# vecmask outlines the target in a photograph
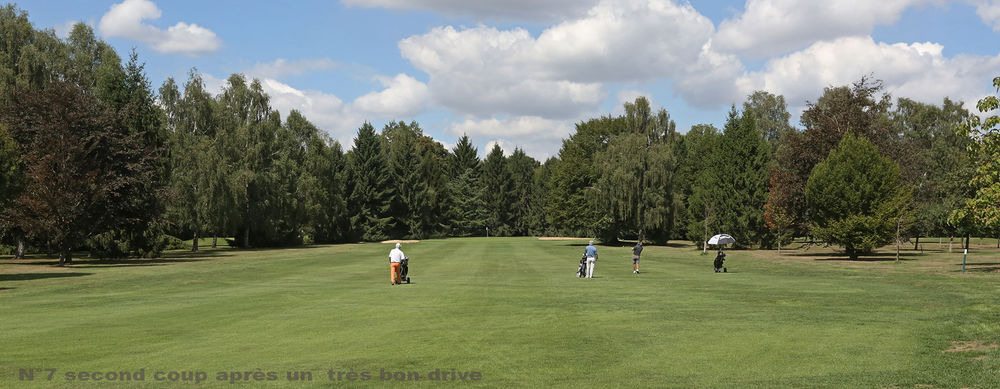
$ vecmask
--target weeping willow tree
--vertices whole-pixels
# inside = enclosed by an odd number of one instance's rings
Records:
[[[599,176],[591,193],[591,199],[600,211],[601,217],[598,227],[600,238],[606,241],[616,241],[621,237],[633,237],[661,243],[666,242],[673,226],[673,173],[677,164],[673,145],[676,126],[665,109],[653,113],[646,98],[640,97],[633,102],[625,104],[627,131],[609,138],[607,149],[595,156],[595,166]]]

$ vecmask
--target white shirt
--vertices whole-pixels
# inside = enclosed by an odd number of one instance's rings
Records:
[[[405,256],[405,254],[398,248],[393,248],[389,254],[390,262],[395,263],[400,263]]]

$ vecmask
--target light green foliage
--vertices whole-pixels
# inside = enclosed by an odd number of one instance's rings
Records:
[[[782,136],[793,130],[789,123],[791,115],[787,110],[787,105],[783,95],[776,95],[766,91],[758,90],[749,95],[743,105],[743,111],[752,115],[753,119],[764,138],[772,147],[770,151],[774,152]]]
[[[976,191],[975,196],[968,200],[963,208],[957,210],[952,216],[953,224],[959,224],[963,221],[971,221],[982,228],[993,231],[1000,231],[1000,116],[993,113],[1000,108],[1000,99],[993,95],[979,100],[977,104],[978,111],[986,116],[982,118],[973,114],[959,128],[959,135],[971,137],[973,142],[971,149],[976,163],[975,173],[971,182]],[[992,85],[1000,92],[1000,77],[995,77]]]
[[[349,228],[344,221],[347,217],[345,160],[340,144],[330,139],[296,110],[292,110],[286,120],[285,126],[295,139],[293,157],[302,161],[302,167],[297,186],[297,195],[302,197],[305,222],[304,233],[315,243],[330,243],[344,241]]]
[[[28,14],[11,3],[0,7],[0,105],[7,104],[17,89],[40,89],[66,72],[68,65],[66,45],[57,38],[51,30],[36,30],[29,21]]]
[[[228,222],[232,201],[219,201],[230,198],[224,175],[229,167],[221,162],[221,151],[213,141],[218,129],[215,103],[205,88],[203,79],[193,68],[182,93],[172,78],[168,78],[159,91],[160,101],[164,114],[163,124],[170,136],[170,175],[171,201],[168,210],[170,219],[184,230],[192,232],[196,238],[204,232],[222,233]],[[195,245],[191,248],[196,252],[199,246]]]
[[[640,97],[633,102],[625,104],[625,122],[627,126],[626,132],[610,137],[607,149],[595,155],[594,164],[597,177],[591,200],[597,205],[602,216],[599,234],[603,240],[615,241],[623,235],[662,243],[669,239],[673,222],[673,176],[676,165],[673,146],[675,125],[663,108],[654,114],[647,99]]]
[[[295,137],[282,124],[279,114],[269,106],[269,98],[264,92],[258,79],[248,83],[242,75],[235,74],[230,76],[221,94],[217,97],[219,124],[214,143],[222,150],[220,154],[222,165],[228,168],[226,181],[236,213],[233,224],[237,243],[244,247],[297,244],[301,242],[301,232],[303,200],[296,193],[295,180],[298,176],[300,162],[292,157],[292,147]]]
[[[973,193],[973,188],[969,185],[974,169],[967,149],[971,139],[956,134],[955,128],[970,116],[961,103],[945,98],[941,107],[900,98],[891,116],[893,124],[903,136],[904,147],[910,151],[906,164],[900,165],[903,181],[914,188],[914,211],[905,234],[916,239],[928,236],[946,236],[960,234],[958,226],[949,225],[948,218],[952,211],[960,207]]]
[[[905,212],[912,195],[912,190],[901,183],[898,165],[879,154],[878,150],[871,142],[848,133],[843,138],[839,146],[831,152],[827,159],[817,164],[807,183],[806,197],[814,235],[826,242],[842,246],[852,258],[893,241],[899,216]]]

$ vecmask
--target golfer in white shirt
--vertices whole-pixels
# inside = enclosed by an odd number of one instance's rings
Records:
[[[395,248],[391,250],[389,254],[390,266],[390,277],[391,285],[401,284],[400,273],[400,265],[402,261],[405,257],[405,254],[400,250],[401,244],[396,242]]]

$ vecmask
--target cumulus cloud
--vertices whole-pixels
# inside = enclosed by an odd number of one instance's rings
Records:
[[[260,78],[263,90],[270,96],[270,105],[285,117],[294,109],[299,111],[318,127],[328,132],[333,139],[339,140],[346,149],[351,146],[358,127],[366,121],[375,122],[414,117],[422,112],[427,100],[426,85],[404,74],[400,74],[392,78],[383,77],[384,90],[362,96],[350,102],[346,102],[334,94],[321,91],[299,89],[272,78]],[[212,76],[210,80],[219,80]],[[205,77],[207,85],[209,77]]]
[[[1000,32],[1000,1],[994,0],[976,0],[976,12],[985,23],[993,28],[993,31]]]
[[[495,118],[480,120],[469,119],[449,125],[445,132],[456,137],[467,135],[474,144],[487,144],[484,148],[479,150],[482,157],[486,155],[495,144],[500,145],[506,155],[510,155],[516,148],[521,148],[527,154],[538,160],[542,161],[556,154],[561,145],[562,140],[574,132],[574,127],[571,120],[553,120],[535,116],[514,116],[501,119]]]
[[[384,90],[367,94],[357,98],[353,104],[358,111],[377,117],[390,117],[401,118],[414,116],[425,110],[428,104],[430,94],[428,90],[427,85],[405,74],[399,74],[392,78],[379,76],[379,80],[385,88]]]
[[[124,0],[123,2],[112,5],[108,12],[102,16],[98,26],[99,30],[106,36],[124,38],[144,42],[148,44],[155,50],[166,53],[178,53],[190,55],[202,55],[216,51],[221,48],[222,42],[213,31],[195,24],[179,22],[165,30],[146,23],[144,21],[159,19],[163,12],[150,0]]]
[[[578,16],[584,13],[598,1],[594,0],[548,0],[544,1],[528,0],[484,1],[464,0],[343,0],[344,4],[351,6],[405,10],[428,10],[448,15],[465,16],[486,20],[512,20],[549,21]]]
[[[737,80],[744,95],[755,89],[763,89],[784,95],[789,104],[800,108],[806,100],[815,100],[824,87],[847,85],[868,74],[872,74],[885,82],[887,92],[896,97],[906,97],[925,102],[938,104],[945,97],[964,101],[969,108],[988,90],[989,80],[985,75],[1000,74],[1000,56],[993,57],[964,55],[948,58],[943,55],[943,46],[936,43],[898,43],[892,44],[874,41],[870,36],[840,38],[832,41],[817,42],[803,50],[768,61],[761,71],[746,73]]]
[[[59,38],[66,39],[71,33],[73,28],[79,21],[72,20],[53,26],[53,29]]]
[[[281,58],[274,61],[266,63],[256,63],[248,72],[248,74],[260,77],[278,79],[283,77],[300,75],[316,71],[334,69],[340,66],[340,64],[328,58],[306,59],[291,61]]]
[[[459,30],[451,26],[435,28],[426,34],[407,38],[398,43],[402,54],[416,67],[430,76],[428,86],[436,102],[459,113],[473,115],[481,118],[500,113],[518,116],[542,116],[550,118],[568,118],[592,111],[607,97],[602,83],[651,79],[686,74],[703,54],[703,48],[714,32],[714,24],[688,4],[678,4],[670,0],[605,0],[590,9],[585,16],[557,24],[545,30],[536,38],[524,29],[501,30],[483,25]]]
[[[905,9],[913,6],[943,2],[939,0],[882,0],[878,1],[862,0],[818,1],[783,0],[747,0],[744,12],[736,17],[721,22],[715,40],[718,49],[758,57],[765,57],[784,53],[805,47],[818,40],[830,40],[845,36],[868,35],[875,26],[895,23]]]

